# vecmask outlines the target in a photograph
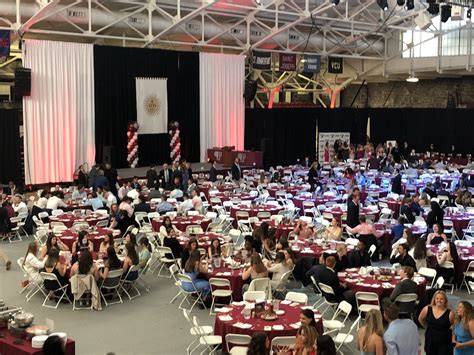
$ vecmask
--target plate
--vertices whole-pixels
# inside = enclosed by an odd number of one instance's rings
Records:
[[[276,319],[278,319],[278,315],[276,314],[263,314],[261,317],[261,319],[268,321],[278,320]]]
[[[284,315],[285,313],[285,311],[283,310],[278,310],[274,312],[278,315]]]

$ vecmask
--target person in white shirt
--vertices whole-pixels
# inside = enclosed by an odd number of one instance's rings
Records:
[[[199,211],[202,209],[203,205],[202,201],[199,195],[199,193],[196,189],[192,191],[192,202],[194,209],[194,210]]]
[[[127,193],[127,197],[130,197],[133,201],[134,205],[135,204],[139,203],[139,199],[138,198],[140,194],[138,190],[136,189],[132,189]]]
[[[102,199],[106,206],[106,207],[110,209],[113,204],[117,204],[117,199],[114,195],[110,190],[109,188],[105,187],[104,190],[104,195]]]
[[[23,267],[27,273],[29,281],[41,282],[42,278],[40,274],[40,270],[44,268],[45,261],[47,260],[47,255],[41,262],[37,257],[38,247],[36,242],[30,242],[23,262]]]
[[[40,198],[33,204],[37,207],[41,209],[45,209],[46,208],[48,199],[50,195],[49,196],[49,191],[45,190],[42,190]]]
[[[118,193],[118,198],[121,200],[125,197],[130,190],[130,182],[124,182],[122,186],[119,188]]]
[[[134,212],[133,208],[131,205],[132,199],[127,196],[125,196],[119,206],[119,210],[128,212],[127,213],[128,217],[132,217]]]
[[[21,195],[15,195],[13,201],[12,207],[15,212],[17,215],[21,213],[28,213],[28,208],[26,204],[22,201],[22,199]]]
[[[55,210],[61,207],[67,207],[67,205],[63,202],[61,198],[58,197],[59,194],[60,193],[55,191],[49,199],[48,199],[46,208],[49,209]]]
[[[191,199],[189,199],[189,195],[186,193],[184,193],[183,196],[183,202],[180,203],[178,209],[178,213],[184,214],[186,212],[192,209],[193,209],[193,203]]]
[[[87,193],[85,190],[83,185],[78,185],[77,190],[75,190],[72,194],[72,199],[75,200],[82,200],[87,199]]]

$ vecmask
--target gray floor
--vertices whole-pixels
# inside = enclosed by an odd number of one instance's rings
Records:
[[[170,279],[160,278],[150,275],[147,279],[152,288],[150,293],[131,301],[126,300],[124,304],[111,306],[100,312],[94,311],[72,311],[72,307],[68,305],[62,305],[56,310],[41,307],[42,299],[39,295],[27,303],[23,295],[19,295],[20,281],[23,277],[15,261],[11,271],[5,271],[3,262],[0,266],[0,297],[9,305],[21,306],[25,310],[31,312],[35,315],[35,324],[45,324],[46,317],[55,321],[55,331],[63,331],[76,340],[76,354],[106,354],[110,352],[117,354],[184,354],[187,345],[192,339],[182,314],[177,308],[176,303],[170,305],[169,301],[176,293],[175,288]],[[0,242],[0,246],[14,261],[25,254],[27,244],[30,240],[12,244]],[[207,311],[196,309],[192,312],[204,324],[214,325],[214,321]],[[451,306],[455,306],[460,298],[473,300],[464,289],[453,296],[449,296]],[[314,302],[314,297],[310,289],[298,289],[309,294],[310,300]],[[299,288],[298,284],[291,283],[290,288]],[[419,330],[422,339],[423,331]],[[352,354],[347,350],[344,354]],[[355,345],[350,348],[355,350]]]

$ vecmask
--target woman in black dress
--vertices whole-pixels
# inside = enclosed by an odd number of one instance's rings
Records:
[[[452,327],[455,321],[455,315],[453,311],[449,309],[447,296],[444,291],[439,290],[434,293],[431,304],[424,307],[420,314],[418,319],[420,324],[426,329],[425,336],[425,345],[424,349],[427,355],[453,355],[452,338]]]

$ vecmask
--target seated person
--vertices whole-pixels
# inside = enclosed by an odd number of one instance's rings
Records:
[[[367,223],[366,217],[362,214],[359,218],[360,224],[353,228],[349,227],[345,228],[351,233],[355,234],[359,234],[359,240],[364,240],[367,250],[373,245],[377,245],[377,239],[383,235],[383,231],[379,231],[375,229],[374,225]],[[375,251],[374,256],[379,255]]]
[[[325,229],[325,234],[324,234],[327,239],[336,241],[340,241],[342,236],[342,229],[337,219],[333,218],[330,225]]]
[[[289,271],[291,270],[288,266],[286,262],[285,256],[283,252],[277,252],[273,263],[271,262],[267,263],[266,268],[267,266],[267,271],[273,273],[272,275],[271,284],[272,289],[276,289],[279,285],[284,274]]]
[[[435,245],[439,244],[444,241],[444,242],[448,242],[446,234],[444,234],[439,224],[435,223],[434,225],[433,223],[433,232],[428,235],[426,244],[429,245]]]
[[[174,224],[172,224],[171,218],[168,216],[164,216],[162,224],[159,229],[159,233],[161,237],[165,237],[173,235],[177,236],[181,233]]]
[[[205,303],[209,299],[211,290],[210,286],[209,281],[202,279],[198,279],[199,273],[208,273],[208,266],[206,261],[202,260],[200,252],[196,250],[191,253],[189,258],[185,265],[184,269],[184,273],[190,277],[192,281],[192,284],[187,282],[182,282],[182,286],[185,291],[191,292],[195,290],[195,289],[201,292]],[[203,305],[198,305],[201,307]]]
[[[144,268],[147,264],[148,260],[151,258],[151,254],[152,250],[150,243],[147,237],[145,236],[146,237],[142,237],[139,241],[139,264],[141,268]]]
[[[253,237],[249,235],[246,235],[245,238],[244,245],[241,251],[240,250],[240,255],[244,263],[249,263],[251,259],[252,254],[255,253],[255,249],[253,247]]]
[[[212,239],[211,243],[208,249],[208,254],[209,258],[217,257],[221,257],[222,256],[222,252],[220,240],[217,238],[213,239]]]
[[[37,257],[38,251],[38,247],[37,242],[30,242],[28,245],[28,249],[23,261],[23,267],[27,273],[29,282],[41,282],[42,278],[40,274],[40,270],[42,270],[47,259],[47,257],[41,261]]]
[[[138,198],[140,202],[134,206],[134,212],[144,212],[149,213],[151,212],[151,208],[149,203],[147,203],[147,199],[145,195],[141,194],[140,194]]]
[[[110,233],[106,234],[103,240],[100,244],[99,251],[99,253],[104,254],[106,254],[109,247],[113,247],[114,249],[115,245],[113,235],[113,233]]]
[[[62,262],[59,253],[59,249],[55,248],[51,248],[47,258],[45,262],[43,271],[54,274],[57,278],[62,287],[69,284],[69,281],[66,274],[67,268],[66,263]],[[57,290],[58,286],[56,281],[44,280],[44,285],[47,290]],[[63,292],[59,292],[55,295],[61,296]]]
[[[446,267],[446,262],[451,262],[453,263],[457,261],[459,257],[458,256],[456,247],[453,242],[449,242],[441,251],[436,254],[437,261],[438,265],[436,268],[437,272],[437,277],[443,277],[446,283],[449,283],[451,278],[454,276],[455,270],[452,268]]]
[[[401,278],[400,282],[396,285],[391,294],[388,301],[394,302],[399,295],[404,294],[417,294],[418,290],[418,286],[412,279],[414,275],[414,269],[409,266],[403,266],[398,273]],[[397,305],[401,307],[404,304],[401,303]]]
[[[398,245],[396,254],[390,258],[390,263],[393,264],[397,263],[401,265],[402,266],[409,266],[416,270],[416,264],[414,259],[408,254],[409,248],[408,244],[404,243]]]
[[[78,261],[73,264],[71,268],[71,275],[93,275],[96,280],[98,279],[98,271],[93,261],[91,252],[87,249],[82,251]]]
[[[275,247],[276,252],[285,250],[285,249],[289,248],[289,244],[287,238],[283,236],[282,235],[276,244],[276,249]]]
[[[328,256],[325,261],[326,268],[322,269],[319,275],[318,284],[322,283],[332,288],[334,295],[328,294],[323,293],[325,298],[330,302],[340,302],[344,300],[354,303],[354,294],[352,290],[348,290],[343,287],[340,283],[336,273],[334,269],[336,262],[335,258],[332,256]]]
[[[134,266],[139,264],[139,258],[135,247],[136,246],[131,243],[127,243],[125,246],[126,251],[126,255],[122,265],[123,275],[124,275],[126,280],[131,281],[136,280],[138,277],[138,271],[131,272],[129,273],[130,268]]]
[[[283,252],[285,256],[286,263],[291,270],[293,270],[295,266],[295,257],[293,252],[291,248],[287,248],[283,250]]]
[[[275,251],[276,251],[275,230],[273,227],[269,232],[269,235],[265,237],[264,235],[262,238],[262,252],[265,258],[272,260],[274,259]]]
[[[318,263],[312,266],[306,273],[306,277],[311,278],[311,276],[317,281],[319,281],[319,276],[321,273],[326,267],[326,259],[329,255],[330,254],[322,253],[320,257]]]
[[[104,268],[103,268],[98,271],[98,275],[100,279],[106,280],[110,271],[120,269],[122,268],[122,262],[119,260],[115,250],[112,246],[109,246],[106,251],[107,257],[104,261]]]
[[[314,235],[314,232],[311,226],[310,228],[306,222],[302,220],[298,220],[298,221],[293,231],[298,237],[298,239],[303,240],[304,240],[308,239]]]
[[[72,250],[72,254],[77,257],[77,253],[87,250],[92,253],[93,251],[93,242],[88,239],[89,233],[85,230],[81,230],[78,234],[77,240],[73,243]]]
[[[183,270],[186,264],[186,263],[189,258],[191,253],[195,251],[198,251],[198,242],[196,238],[192,237],[193,238],[190,238],[186,247],[182,250],[181,257],[181,267]]]
[[[396,225],[392,227],[391,232],[391,244],[392,246],[403,237],[405,226],[404,227],[405,219],[404,217],[399,217]]]
[[[95,211],[104,207],[104,205],[101,197],[96,194],[98,193],[95,192],[93,192],[89,194],[88,199],[84,204],[84,206],[91,206],[94,211]]]
[[[413,213],[411,206],[412,205],[410,197],[405,197],[403,200],[402,205],[400,208],[400,215],[401,217],[405,217],[407,222],[411,224],[413,224],[415,220],[415,216]]]
[[[242,274],[242,279],[245,280],[252,280],[261,278],[265,278],[269,275],[267,269],[263,263],[261,258],[258,253],[254,253],[251,257],[250,265]],[[243,295],[248,289],[249,285],[245,283],[242,290]]]
[[[340,272],[348,268],[349,261],[348,260],[348,255],[347,248],[346,244],[338,244],[336,248],[337,253],[334,255],[336,260],[336,264],[335,269],[336,272]]]
[[[167,201],[167,197],[168,196],[164,195],[162,197],[162,202],[159,204],[158,205],[156,209],[156,212],[160,213],[160,215],[167,213],[165,212],[170,212],[174,211],[175,208],[173,204],[172,204]]]
[[[366,249],[366,246],[364,240],[359,240],[358,244],[356,249],[352,250],[348,255],[348,261],[349,267],[354,268],[354,267],[358,268],[364,266],[370,266],[371,264],[370,257]]]
[[[69,251],[69,247],[65,244],[57,237],[52,233],[49,233],[48,236],[45,246],[42,247],[41,252],[40,259],[44,259],[47,254],[54,248],[58,249],[60,251]]]
[[[414,196],[410,206],[410,210],[413,215],[418,216],[424,212],[423,208],[420,205],[420,195],[418,194],[414,195]]]

